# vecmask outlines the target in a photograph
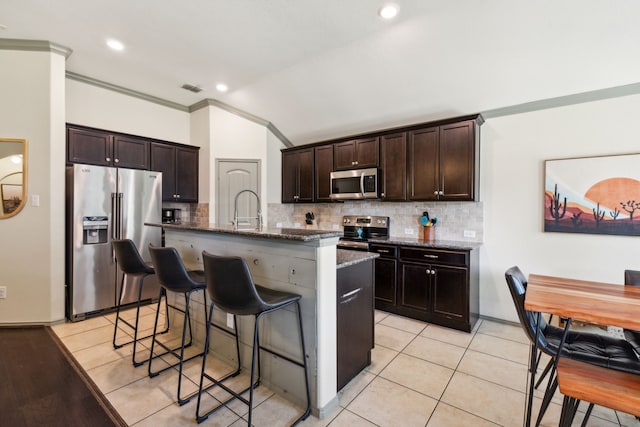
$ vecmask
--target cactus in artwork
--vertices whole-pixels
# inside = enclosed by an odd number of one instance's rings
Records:
[[[619,209],[617,208],[615,208],[614,211],[610,211],[609,214],[614,221],[616,220],[620,213]]]
[[[640,209],[640,202],[636,202],[635,200],[629,200],[626,202],[619,202],[623,210],[625,210],[628,214],[629,212],[629,220],[633,222],[633,216],[635,211],[639,209]]]
[[[563,218],[566,212],[567,202],[566,204],[567,199],[564,196],[564,203],[560,203],[560,196],[557,190],[557,184],[555,184],[554,193],[553,198],[549,207],[550,214],[554,218],[556,223],[562,218]]]
[[[579,227],[581,226],[583,222],[581,218],[580,220],[580,216],[582,215],[582,212],[581,211],[577,213],[573,213],[571,218],[570,218],[574,226],[575,227]]]
[[[600,222],[604,219],[605,212],[600,210],[599,201],[596,208],[592,208],[593,214],[594,219],[596,224],[596,227],[599,227]]]

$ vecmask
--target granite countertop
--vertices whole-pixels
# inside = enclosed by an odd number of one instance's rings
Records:
[[[336,253],[337,257],[336,262],[336,268],[338,269],[346,267],[367,261],[372,260],[380,256],[378,253],[351,250],[337,249]]]
[[[145,225],[162,227],[166,229],[174,230],[197,231],[238,235],[267,238],[302,241],[306,242],[330,238],[337,238],[343,235],[341,230],[326,230],[293,228],[263,228],[262,230],[250,229],[235,229],[234,226],[228,225],[221,226],[214,224],[207,224],[191,222],[184,222],[182,223],[145,223]]]
[[[399,237],[389,236],[391,237],[378,239],[374,238],[370,238],[369,243],[377,243],[398,245],[407,246],[413,246],[427,248],[451,249],[464,250],[470,250],[479,248],[483,243],[478,242],[474,242],[447,240],[438,239],[432,240],[424,240],[419,238]]]

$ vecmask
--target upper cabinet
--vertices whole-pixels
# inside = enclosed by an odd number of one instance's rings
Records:
[[[334,157],[333,148],[333,144],[330,144],[314,148],[315,160],[315,195],[314,200],[317,202],[331,202],[330,196],[331,190],[330,174],[333,170],[333,163]]]
[[[67,126],[67,163],[82,163],[103,166],[109,166],[139,169],[149,169],[149,152],[150,144],[149,140],[134,136],[122,135],[96,129]]]
[[[151,146],[151,170],[159,171],[163,173],[163,186],[162,197],[163,201],[172,202],[187,202],[194,203],[198,201],[198,175],[199,153],[197,148],[178,146],[160,143],[153,143]]]
[[[402,132],[389,135],[384,135],[380,137],[380,166],[381,198],[386,201],[407,201],[407,136],[406,132]]]
[[[476,119],[409,131],[408,152],[408,186],[409,194],[408,199],[414,201],[473,201],[477,198],[479,164],[477,128]]]
[[[149,170],[159,171],[163,173],[163,201],[196,203],[198,199],[199,147],[195,147],[131,135],[73,125],[67,125],[67,163],[82,163],[102,166]]]
[[[312,202],[314,194],[314,148],[303,149],[283,152],[282,159],[282,203],[299,202]]]
[[[358,139],[333,144],[334,148],[334,170],[340,170],[357,169],[371,167],[378,167],[379,163],[379,141],[378,137],[372,137],[368,138]]]
[[[335,171],[375,167],[379,168],[380,201],[474,201],[478,199],[479,177],[479,129],[484,120],[480,114],[466,116],[384,130],[337,140],[321,142],[302,147],[282,149],[282,202],[330,202],[330,172]]]

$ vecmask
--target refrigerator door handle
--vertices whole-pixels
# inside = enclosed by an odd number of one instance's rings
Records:
[[[118,199],[117,206],[118,212],[117,225],[118,229],[117,230],[117,238],[120,239],[123,237],[122,231],[123,225],[123,193],[117,193],[117,201]]]
[[[116,193],[111,193],[111,239],[114,240],[118,238],[117,235],[117,204]]]

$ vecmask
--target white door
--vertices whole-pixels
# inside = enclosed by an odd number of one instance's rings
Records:
[[[217,215],[216,222],[220,225],[231,225],[234,217],[234,201],[235,197],[240,191],[248,189],[260,194],[260,160],[238,159],[216,159],[217,181],[216,203],[217,209]],[[239,222],[243,227],[257,225],[255,220],[251,221],[247,219],[257,216],[258,205],[256,197],[250,193],[246,192],[238,197],[238,212]]]

